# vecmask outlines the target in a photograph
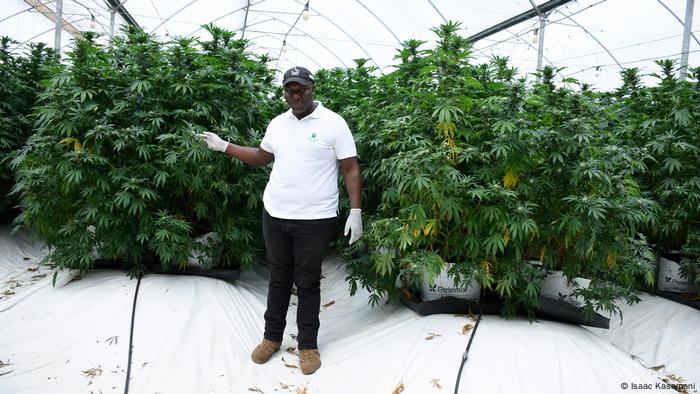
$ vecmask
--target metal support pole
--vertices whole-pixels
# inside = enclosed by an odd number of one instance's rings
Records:
[[[245,15],[244,20],[244,24],[242,30],[242,34],[241,38],[244,39],[247,25],[247,21],[250,7],[250,0],[248,0],[247,3]]]
[[[57,0],[56,5],[56,9],[55,32],[55,36],[54,49],[58,52],[60,57],[61,45],[61,34],[63,27],[62,28],[63,23],[62,16],[63,0]]]
[[[541,71],[542,67],[543,57],[544,43],[545,31],[546,21],[544,16],[539,16],[540,25],[538,33],[539,33],[538,51],[537,70]]]
[[[694,0],[687,0],[686,7],[686,11],[683,37],[682,46],[681,61],[679,75],[679,80],[684,81],[687,75],[687,70],[689,55],[690,36],[692,29],[692,24],[694,4]]]
[[[110,41],[112,40],[114,36],[115,22],[116,10],[113,6],[109,8],[110,14],[110,31],[109,33],[110,37]]]

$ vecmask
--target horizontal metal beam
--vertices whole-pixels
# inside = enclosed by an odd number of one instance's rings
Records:
[[[56,23],[57,16],[55,11],[47,7],[42,1],[34,0],[25,0],[25,4],[26,3],[39,12],[47,18],[53,22]],[[73,36],[73,37],[80,38],[82,37],[80,30],[67,21],[62,19],[62,28]]]
[[[139,25],[126,9],[124,8],[123,3],[126,3],[118,0],[105,0],[113,10],[114,10],[128,23],[133,26],[140,27]]]
[[[568,3],[573,0],[551,0],[547,2],[502,22],[469,37],[468,40],[473,43],[487,37],[525,21],[538,16],[539,13],[544,14]]]

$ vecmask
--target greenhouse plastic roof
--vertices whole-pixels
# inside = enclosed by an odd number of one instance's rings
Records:
[[[348,274],[341,259],[327,258],[323,265],[319,342],[323,365],[314,375],[301,375],[295,350],[296,299],[293,295],[282,350],[263,366],[250,361],[250,351],[261,339],[268,273],[264,267],[245,273],[233,284],[212,278],[147,274],[140,283],[134,316],[133,349],[129,389],[133,393],[421,393],[452,393],[470,331],[464,327],[475,323],[469,316],[448,314],[420,316],[406,307],[381,305],[372,309],[367,303],[368,293],[362,290],[351,298],[345,278]],[[657,389],[656,385],[686,383],[689,393],[696,393],[700,380],[700,340],[695,333],[700,325],[700,311],[662,298],[641,294],[642,301],[632,306],[620,305],[624,319],[612,317],[609,331],[543,320],[531,323],[519,317],[506,320],[494,315],[484,315],[476,333],[459,384],[459,393],[619,393],[636,392],[677,393],[673,390]],[[11,235],[7,227],[0,227],[0,393],[109,393],[125,391],[131,316],[137,283],[120,271],[96,270],[80,276],[77,271],[59,271],[52,286],[53,269],[36,263],[47,251],[23,233]],[[651,385],[652,390],[633,390],[632,384]]]
[[[449,20],[460,22],[466,38],[533,8],[545,5],[546,1],[506,0],[489,2],[470,0],[310,0],[308,20],[301,17],[306,0],[256,0],[234,1],[198,0],[127,0],[122,6],[140,26],[159,37],[192,36],[207,37],[201,25],[211,23],[236,32],[250,41],[249,51],[259,54],[270,54],[278,71],[283,71],[294,65],[304,65],[313,71],[333,67],[353,67],[355,58],[365,58],[382,73],[390,72],[399,43],[409,39],[426,40],[426,49],[434,44],[435,35],[429,30]],[[543,64],[566,68],[559,75],[575,78],[606,90],[619,86],[619,72],[624,67],[639,67],[645,74],[658,71],[653,60],[666,58],[679,59],[682,51],[683,22],[686,14],[686,0],[581,0],[568,2],[547,14],[544,39]],[[532,73],[537,67],[538,40],[535,36],[540,23],[537,16],[475,42],[473,55],[476,62],[484,62],[492,55],[508,56],[522,74]],[[55,9],[55,1],[3,0],[0,15],[0,35],[9,35],[24,45],[34,41],[54,42],[53,23],[29,4],[44,4],[50,11]],[[78,31],[94,30],[109,36],[110,13],[106,0],[64,0],[63,17]],[[700,66],[700,0],[695,3],[689,52],[690,66]],[[64,50],[70,46],[71,35],[65,32],[61,37]],[[124,17],[116,16],[116,27],[125,24]]]

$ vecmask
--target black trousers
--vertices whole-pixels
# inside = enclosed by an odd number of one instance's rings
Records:
[[[290,220],[271,217],[265,209],[263,215],[263,231],[266,247],[267,261],[271,274],[268,291],[267,308],[265,315],[265,338],[272,341],[281,342],[286,323],[286,317],[293,284],[296,285],[298,298],[297,315],[298,336],[297,334],[298,349],[317,349],[317,337],[319,326],[321,264],[329,243],[336,231],[336,218],[309,220]]]

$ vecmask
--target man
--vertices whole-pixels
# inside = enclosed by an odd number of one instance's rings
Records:
[[[319,324],[321,263],[330,241],[334,237],[338,204],[338,167],[342,170],[350,202],[351,210],[346,222],[344,234],[349,235],[351,244],[362,236],[361,203],[362,182],[354,140],[344,119],[314,100],[315,86],[312,73],[304,67],[294,67],[285,73],[283,79],[284,97],[291,109],[272,120],[259,147],[244,147],[226,142],[213,133],[198,134],[211,149],[224,152],[248,164],[260,166],[275,162],[264,193],[263,232],[266,245],[267,260],[271,275],[269,283],[264,338],[251,354],[254,363],[266,363],[281,345],[293,283],[297,287],[298,303],[297,318],[300,367],[304,374],[314,373],[321,365],[317,342]]]

